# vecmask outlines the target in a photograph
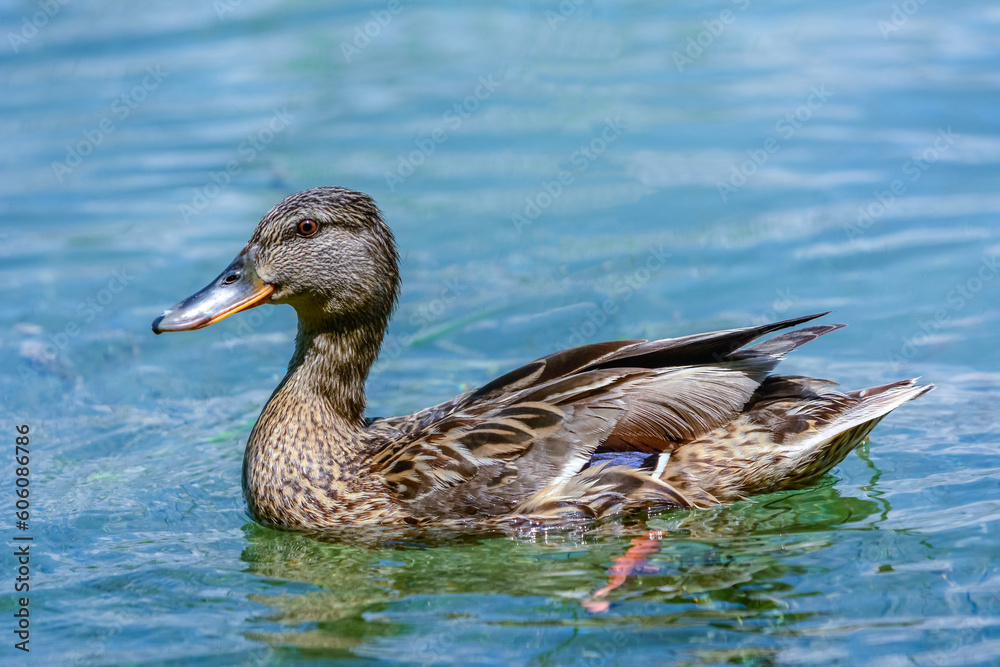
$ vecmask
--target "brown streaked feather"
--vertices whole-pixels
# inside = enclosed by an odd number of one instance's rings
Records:
[[[582,370],[587,370],[593,367],[607,368],[618,367],[635,367],[658,368],[669,366],[707,364],[723,361],[733,352],[764,335],[810,321],[829,313],[820,313],[763,325],[691,335],[677,338],[645,341],[621,350]]]
[[[802,324],[828,313],[820,313],[763,325],[652,341],[640,340],[600,342],[563,350],[541,358],[499,377],[478,390],[466,394],[461,397],[465,403],[484,401],[583,372],[605,368],[644,368],[649,369],[720,362],[733,352],[763,335]],[[802,329],[801,341],[790,349],[844,325],[823,325]],[[809,332],[815,329],[824,329],[809,338]],[[768,350],[761,354],[771,354]]]
[[[666,366],[689,365],[722,361],[732,354],[734,349],[768,333],[809,321],[826,313],[821,313],[760,326],[714,332],[654,341],[638,340],[600,342],[563,350],[541,358],[497,378],[479,389],[462,394],[450,400],[410,415],[369,420],[368,428],[387,437],[413,434],[465,407],[508,397],[522,390],[545,385],[554,380],[571,377],[584,371],[605,368],[661,368]],[[807,327],[780,335],[738,353],[738,358],[763,356],[776,357],[843,325],[832,324]],[[658,444],[650,449],[662,449],[665,444]]]
[[[556,480],[570,477],[586,466],[597,443],[614,424],[616,413],[615,409],[578,405],[569,405],[559,409],[564,417],[557,423],[531,430],[535,436],[518,450],[491,444],[490,451],[499,451],[503,456],[486,457],[470,451],[465,455],[477,465],[475,471],[456,484],[439,484],[405,504],[416,515],[447,512],[452,516],[495,516],[509,513],[527,497]],[[516,404],[501,408],[495,412],[509,411],[507,419],[512,420],[510,413],[522,406]],[[452,440],[450,444],[454,449],[466,452]],[[491,420],[496,416],[492,413],[484,419]],[[406,448],[398,456],[408,456]],[[528,413],[536,420],[536,411]],[[424,471],[432,477],[435,471]]]
[[[742,353],[763,354],[779,358],[799,347],[828,333],[843,328],[847,325],[840,323],[815,325],[783,333],[749,347],[741,351]]]
[[[741,410],[758,386],[757,376],[762,372],[761,364],[744,363],[740,364],[727,363],[714,365],[663,369],[638,382],[625,398],[628,408],[610,436],[601,446],[601,451],[637,451],[652,452],[673,449],[679,443],[693,439],[732,420]]]
[[[403,446],[386,448],[373,459],[373,467],[402,501],[421,511],[448,504],[473,512],[506,511],[529,494],[550,486],[568,483],[584,469],[597,447],[611,450],[629,445],[632,450],[661,451],[667,446],[699,436],[733,419],[758,387],[759,381],[776,361],[768,355],[705,366],[656,369],[613,368],[592,370],[561,378],[492,401],[481,402],[428,427],[425,432]],[[497,490],[496,478],[503,478],[503,490]],[[494,488],[492,498],[485,494],[485,488]]]
[[[428,426],[412,440],[403,440],[383,449],[371,461],[372,471],[383,478],[390,489],[405,501],[414,501],[429,495],[439,495],[442,490],[475,480],[486,486],[496,486],[498,477],[510,477],[509,461],[522,457],[562,426],[565,412],[553,406],[531,402],[521,404],[493,406],[479,406],[480,415],[467,412],[454,414]],[[509,478],[502,486],[510,486]]]
[[[519,517],[537,521],[594,519],[640,507],[658,507],[689,508],[697,506],[668,484],[634,468],[623,466],[602,465],[591,467],[579,474],[541,489],[516,507],[511,514]]]
[[[471,402],[489,400],[533,386],[541,385],[551,380],[568,376],[611,356],[622,349],[631,347],[638,343],[645,343],[644,339],[630,341],[614,341],[595,343],[567,349],[548,355],[499,377],[475,391],[470,393],[467,399]]]
[[[871,388],[845,393],[834,390],[830,381],[792,376],[771,376],[762,384],[745,413],[732,423],[676,448],[660,476],[690,498],[704,491],[723,501],[734,501],[749,495],[805,486],[817,480],[842,461],[847,454],[863,441],[882,418],[896,407],[933,389],[934,385],[920,386],[910,379]]]
[[[826,380],[796,376],[785,376],[778,375],[767,378],[755,395],[747,412],[752,421],[767,428],[773,436],[775,443],[780,444],[787,438],[826,425],[850,408],[857,404],[857,400],[832,388],[836,383]]]

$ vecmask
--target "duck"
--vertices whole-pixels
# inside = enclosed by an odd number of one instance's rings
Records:
[[[154,334],[201,329],[254,306],[288,304],[298,313],[294,350],[285,375],[265,405],[248,438],[243,459],[242,488],[248,514],[259,523],[281,529],[319,531],[364,526],[538,526],[598,520],[632,512],[704,508],[815,483],[841,462],[891,410],[934,389],[911,378],[854,391],[841,391],[829,380],[771,373],[785,354],[845,325],[808,323],[828,313],[808,315],[771,323],[658,340],[620,340],[586,344],[547,355],[447,401],[406,416],[367,418],[365,385],[400,295],[399,255],[392,231],[371,196],[342,187],[316,187],[286,197],[263,216],[240,253],[211,284],[162,313],[152,324]]]

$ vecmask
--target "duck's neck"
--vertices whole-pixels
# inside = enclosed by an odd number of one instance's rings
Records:
[[[333,331],[322,331],[309,327],[300,320],[294,353],[290,361],[285,380],[276,392],[292,392],[299,400],[304,399],[323,409],[326,417],[339,423],[342,429],[361,429],[364,423],[363,414],[366,406],[365,383],[369,371],[377,357],[382,334],[362,327]]]
[[[295,350],[286,375],[264,408],[250,436],[244,458],[243,477],[244,493],[251,511],[259,520],[285,525],[298,523],[289,515],[308,511],[308,506],[339,504],[363,465],[366,449],[364,437],[365,382],[369,369],[376,359],[383,332],[365,327],[335,330],[307,326],[300,318]],[[289,493],[289,489],[299,489],[299,493]]]

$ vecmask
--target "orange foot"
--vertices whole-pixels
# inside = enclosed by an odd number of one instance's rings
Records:
[[[609,570],[610,574],[607,585],[593,593],[589,600],[583,601],[583,606],[592,613],[606,612],[610,606],[610,602],[600,599],[623,584],[629,576],[638,572],[656,572],[656,568],[648,568],[646,564],[649,556],[659,551],[660,540],[668,531],[650,531],[646,536],[633,538],[630,546],[625,555],[615,559],[615,563]]]

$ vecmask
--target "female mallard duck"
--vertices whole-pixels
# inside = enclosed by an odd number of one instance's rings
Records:
[[[458,520],[488,524],[596,518],[644,507],[701,507],[780,489],[800,487],[820,478],[857,446],[890,410],[933,389],[907,380],[842,394],[824,380],[768,374],[788,351],[844,325],[810,325],[745,348],[758,337],[818,318],[818,314],[765,325],[654,341],[634,340],[589,344],[546,356],[447,402],[404,417],[365,419],[365,380],[376,359],[399,292],[398,257],[393,235],[369,195],[325,186],[289,196],[264,216],[241,253],[209,286],[164,313],[152,323],[156,333],[197,329],[262,303],[291,304],[299,315],[295,349],[287,372],[263,410],[249,438],[244,457],[243,490],[251,514],[262,523],[296,529],[320,529],[359,524],[424,524]]]

